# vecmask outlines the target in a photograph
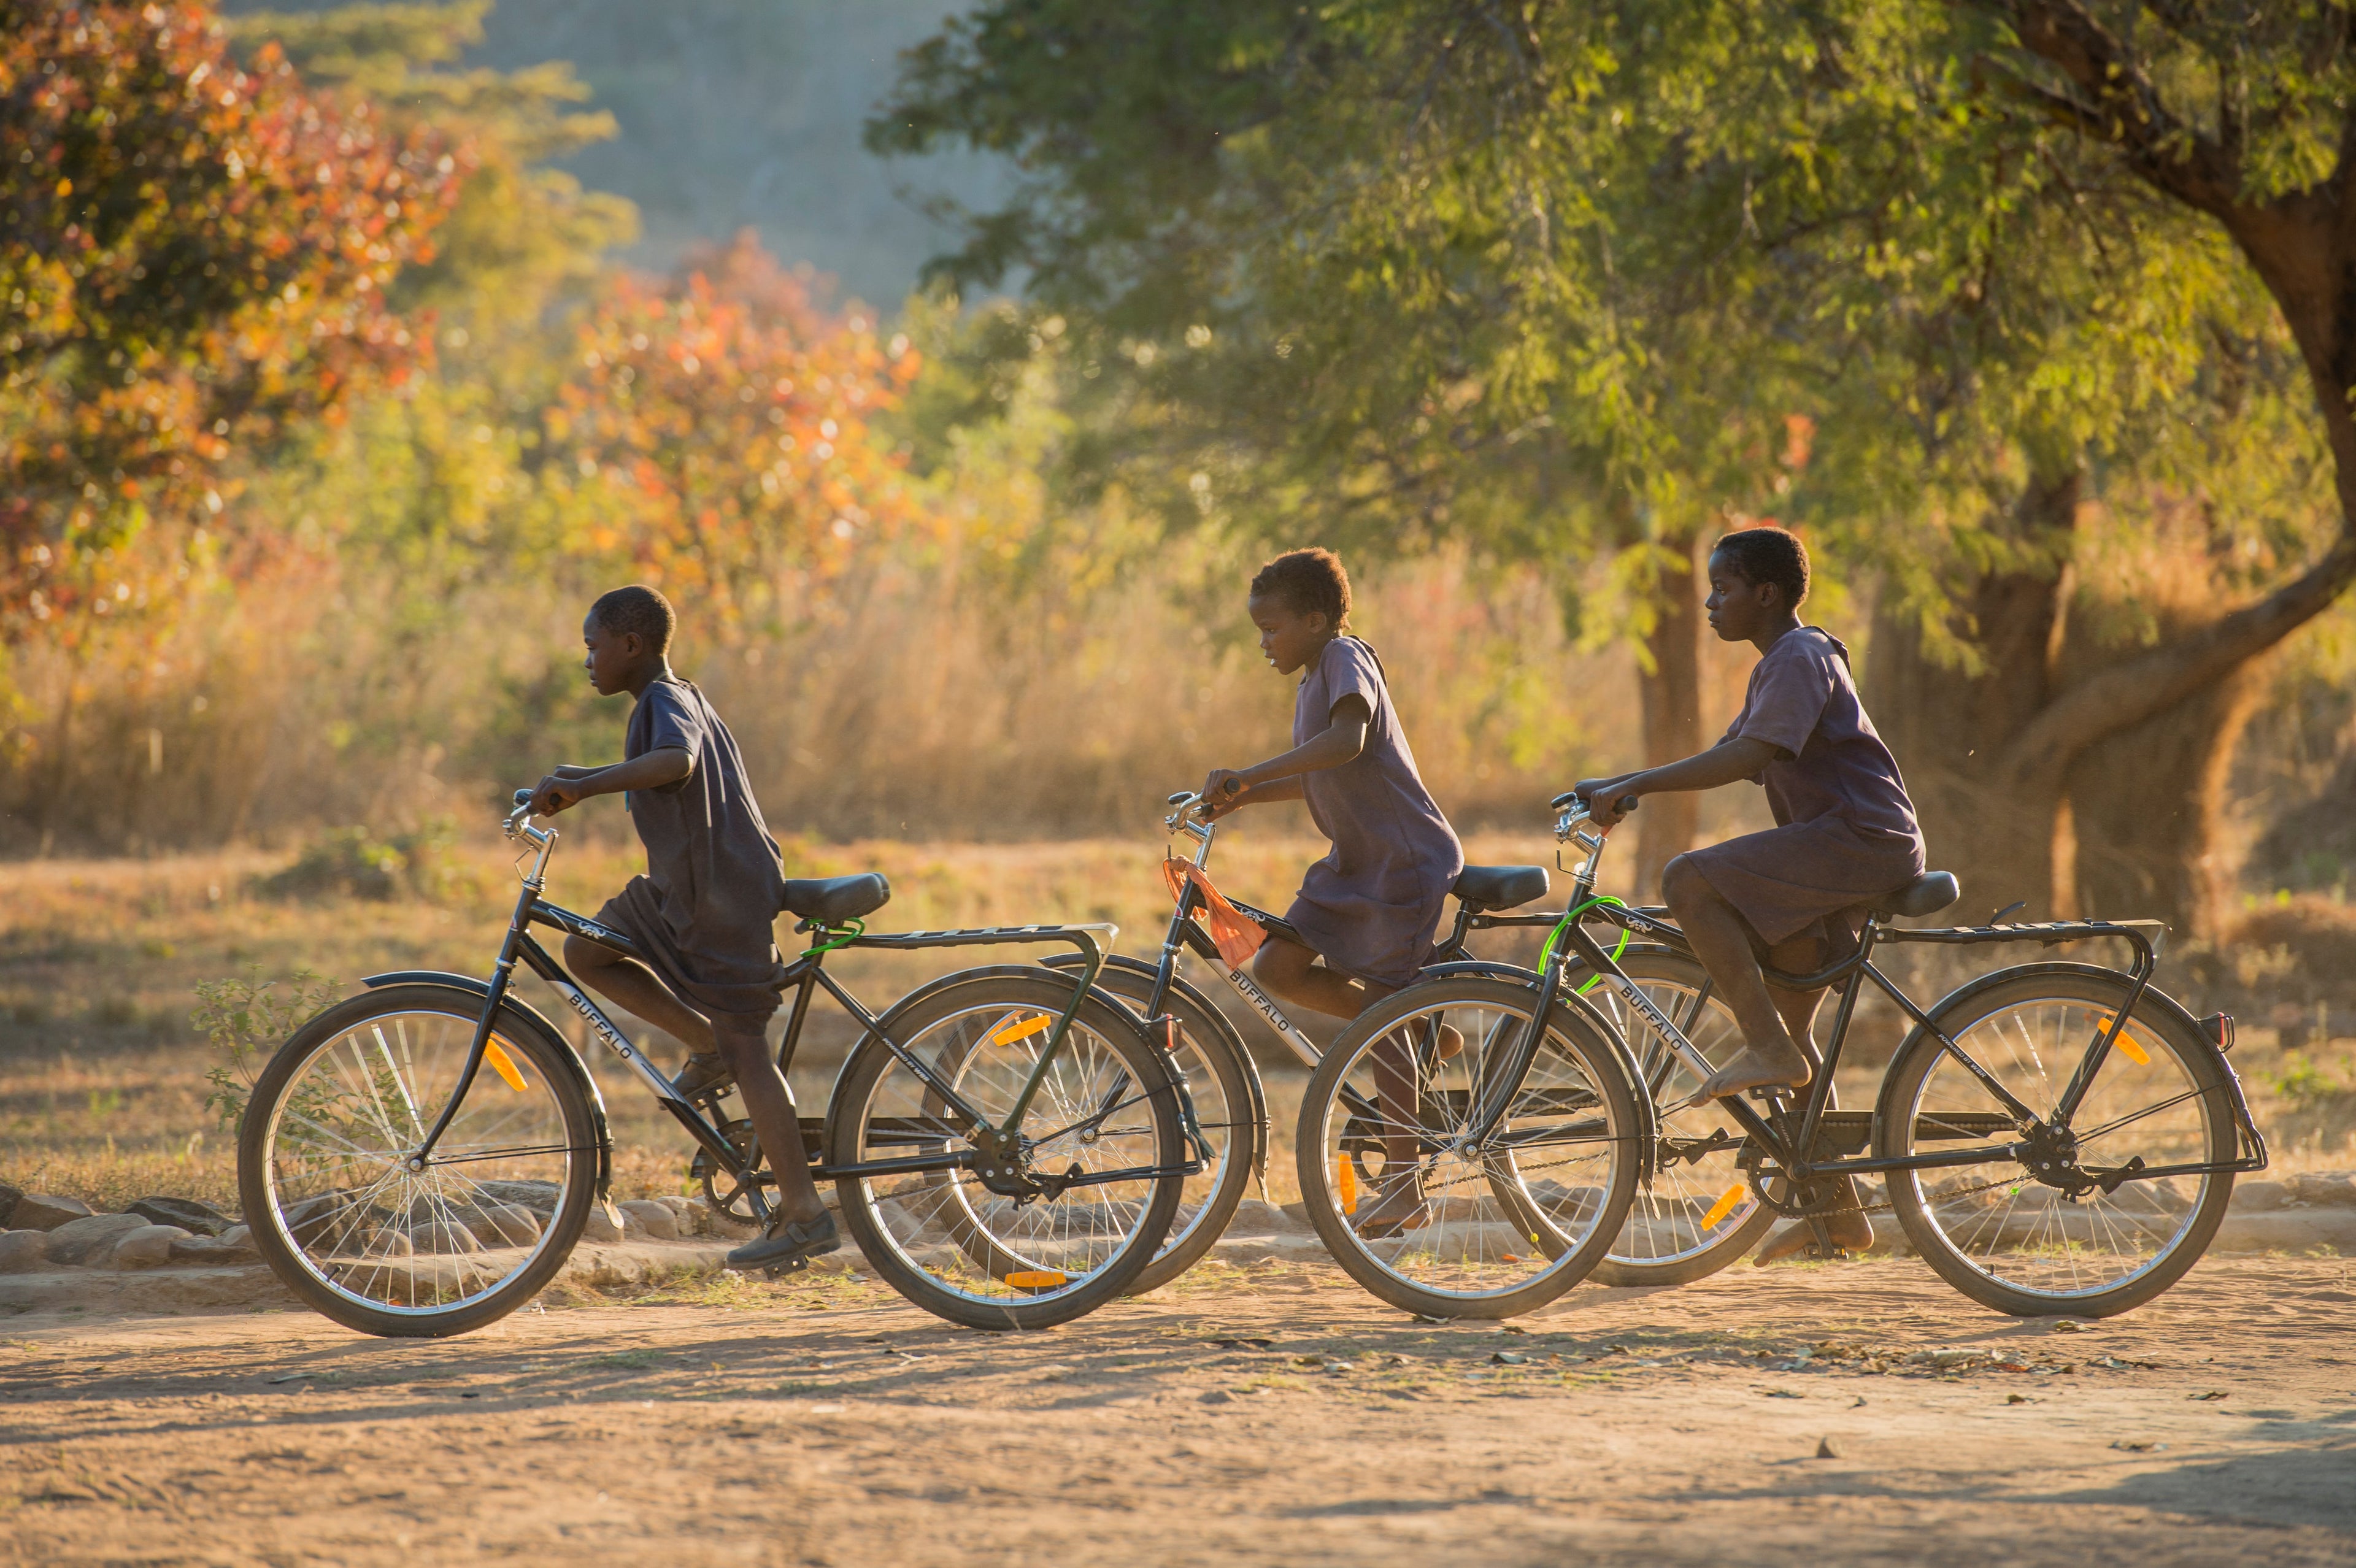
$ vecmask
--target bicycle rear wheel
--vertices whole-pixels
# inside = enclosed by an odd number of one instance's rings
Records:
[[[371,992],[330,1008],[298,1029],[259,1076],[240,1127],[240,1186],[243,1211],[258,1250],[280,1279],[309,1306],[347,1327],[384,1337],[444,1337],[477,1328],[521,1307],[556,1274],[582,1233],[593,1197],[603,1129],[567,1045],[540,1020],[517,1007],[504,1008],[486,1061],[427,1166],[416,1171],[407,1163],[457,1083],[481,1010],[478,999],[454,987],[405,984]]]
[[[2041,1181],[2024,1159],[1982,1166],[1890,1173],[1892,1205],[1913,1246],[1940,1275],[1974,1300],[2008,1315],[2109,1316],[2146,1303],[2183,1275],[2203,1253],[2225,1214],[2233,1178],[2227,1170],[2136,1180],[2073,1198]],[[2213,1047],[2146,993],[2072,1117],[2065,1166],[2092,1171],[2232,1162],[2237,1142],[2227,1069]],[[1978,981],[1932,1009],[1933,1023],[2037,1115],[2050,1118],[2101,1028],[2118,1013],[2131,988],[2126,976],[2088,965],[2028,965]],[[1888,1072],[1877,1112],[1878,1152],[1884,1157],[1952,1150],[1974,1141],[2013,1143],[2020,1137],[1999,1102],[1926,1030],[1919,1030]]]
[[[1170,1061],[1174,1072],[1183,1080],[1199,1128],[1213,1154],[1203,1173],[1187,1179],[1177,1214],[1160,1251],[1130,1286],[1131,1294],[1143,1294],[1172,1282],[1200,1260],[1226,1232],[1248,1189],[1255,1168],[1266,1158],[1266,1129],[1253,1080],[1256,1072],[1239,1033],[1200,991],[1174,976],[1163,1007],[1178,1021],[1177,1047]],[[1135,961],[1115,958],[1101,971],[1097,984],[1142,1017],[1156,970]],[[1077,967],[1076,955],[1049,960],[1058,971]]]
[[[1591,1276],[1599,1285],[1666,1287],[1708,1277],[1749,1254],[1776,1219],[1752,1190],[1736,1161],[1742,1133],[1716,1102],[1684,1104],[1700,1081],[1650,1021],[1612,986],[1598,985],[1583,997],[1606,1016],[1632,1048],[1654,1101],[1659,1124],[1658,1168],[1636,1192],[1627,1221]],[[1642,991],[1711,1061],[1722,1061],[1743,1049],[1740,1027],[1699,961],[1660,945],[1628,948],[1616,962]]]
[[[1472,1141],[1486,1091],[1507,1066],[1537,1001],[1532,987],[1462,976],[1416,984],[1368,1009],[1340,1034],[1311,1079],[1301,1113],[1296,1156],[1307,1211],[1329,1251],[1351,1275],[1381,1299],[1409,1312],[1438,1317],[1506,1317],[1547,1304],[1585,1276],[1604,1256],[1627,1215],[1636,1181],[1641,1145],[1639,1106],[1613,1051],[1592,1019],[1558,1004],[1529,1069],[1485,1142]],[[1441,1059],[1436,1049],[1442,1027],[1458,1030],[1465,1043],[1457,1057]]]
[[[1083,999],[1006,1147],[991,1147],[991,1129],[1003,1127],[1038,1067],[1056,1020],[1072,1003],[1073,979],[1044,969],[1001,965],[952,979],[882,1021],[899,1051],[872,1033],[853,1051],[828,1110],[829,1165],[909,1160],[954,1166],[838,1178],[841,1211],[871,1264],[910,1300],[949,1320],[981,1328],[1042,1328],[1079,1317],[1125,1292],[1159,1249],[1180,1203],[1186,1156],[1176,1094],[1162,1059],[1128,1012],[1093,993]],[[945,1083],[989,1125],[969,1120],[939,1089]],[[910,1068],[922,1061],[935,1083]]]

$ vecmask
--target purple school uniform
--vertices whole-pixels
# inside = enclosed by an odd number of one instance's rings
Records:
[[[1811,933],[1831,942],[1827,961],[1852,947],[1869,901],[1904,886],[1925,869],[1924,845],[1898,765],[1861,708],[1845,645],[1819,628],[1803,625],[1773,643],[1751,672],[1742,709],[1719,744],[1742,737],[1768,741],[1778,752],[1758,776],[1778,827],[1692,852],[1687,858],[1768,944]]]
[[[1411,983],[1430,955],[1440,908],[1464,864],[1460,843],[1422,782],[1387,690],[1381,663],[1370,646],[1355,637],[1340,636],[1329,642],[1299,688],[1293,730],[1296,747],[1329,728],[1333,705],[1353,694],[1365,701],[1371,716],[1365,746],[1356,757],[1340,766],[1300,775],[1311,816],[1333,850],[1310,867],[1286,919],[1331,969],[1394,988]]]
[[[625,760],[666,748],[682,749],[693,759],[691,774],[666,786],[629,792],[625,802],[647,852],[648,873],[634,878],[600,912],[597,920],[631,936],[665,984],[704,1015],[764,1022],[779,1006],[777,981],[783,968],[772,931],[785,894],[781,857],[749,788],[743,760],[727,728],[697,687],[674,676],[651,683],[637,701],[626,731]]]

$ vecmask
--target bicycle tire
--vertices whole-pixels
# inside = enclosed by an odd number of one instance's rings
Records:
[[[1537,1060],[1497,1130],[1512,1148],[1547,1153],[1483,1153],[1476,1162],[1451,1151],[1449,1117],[1468,1126],[1482,1079],[1526,1021],[1535,991],[1527,986],[1479,976],[1451,976],[1418,983],[1369,1008],[1341,1032],[1312,1074],[1302,1103],[1295,1155],[1307,1213],[1335,1261],[1372,1295],[1405,1311],[1431,1317],[1503,1318],[1531,1311],[1560,1296],[1600,1264],[1627,1216],[1638,1176],[1641,1117],[1618,1056],[1593,1019],[1557,1002]],[[1408,1134],[1408,1124],[1360,1083],[1376,1083],[1384,1040],[1444,1022],[1464,1033],[1464,1050],[1453,1060],[1427,1054],[1417,1061],[1416,1175],[1408,1187],[1391,1179],[1387,1145]],[[1358,1220],[1359,1194],[1337,1191],[1333,1170],[1364,1170],[1363,1157],[1379,1150],[1385,1160],[1374,1211]],[[1542,1259],[1516,1209],[1544,1208],[1567,1244]],[[1413,1197],[1405,1222],[1389,1234],[1368,1234],[1370,1221],[1403,1189]],[[1549,1179],[1533,1187],[1529,1168],[1542,1159],[1548,1169],[1586,1179],[1572,1187]],[[1502,1178],[1522,1184],[1517,1206],[1496,1202],[1494,1184]],[[1425,1177],[1424,1144],[1433,1150]]]
[[[567,1260],[586,1224],[605,1134],[572,1049],[542,1019],[516,1005],[503,1006],[494,1037],[513,1079],[486,1061],[425,1172],[410,1172],[402,1163],[455,1083],[481,1009],[481,998],[456,987],[407,983],[369,992],[328,1008],[298,1028],[259,1074],[240,1125],[239,1178],[243,1213],[258,1252],[278,1277],[304,1303],[346,1327],[384,1338],[442,1338],[468,1332],[505,1317],[538,1295]],[[528,1246],[516,1247],[516,1209],[533,1214],[540,1232]],[[523,1152],[502,1160],[474,1146],[489,1135]],[[346,1176],[362,1168],[375,1173],[355,1189]]]
[[[1203,1195],[1192,1203],[1184,1197],[1163,1245],[1130,1287],[1130,1294],[1143,1295],[1178,1278],[1205,1256],[1225,1233],[1267,1155],[1268,1131],[1253,1064],[1239,1032],[1206,997],[1180,976],[1173,976],[1163,1007],[1178,1022],[1179,1048],[1172,1068],[1184,1077],[1201,1131],[1213,1148],[1215,1168],[1187,1183]],[[1101,971],[1097,984],[1141,1017],[1155,979],[1155,970],[1138,962],[1115,959]],[[1076,955],[1050,960],[1051,966],[1064,971],[1080,961]]]
[[[1154,1173],[1067,1189],[1061,1195],[1019,1204],[990,1191],[970,1169],[836,1179],[841,1211],[871,1264],[904,1296],[935,1315],[970,1328],[1033,1329],[1070,1321],[1124,1294],[1158,1251],[1179,1205],[1185,1153],[1176,1093],[1160,1054],[1125,1008],[1093,992],[1081,999],[1049,1078],[1026,1111],[1022,1136],[1039,1140],[1024,1156],[1044,1173],[1065,1165]],[[1052,1029],[1033,1022],[1058,1017],[1072,1004],[1073,980],[1048,969],[1009,965],[980,969],[933,986],[919,1001],[881,1020],[894,1039],[993,1119],[1007,1111]],[[979,1147],[944,1100],[872,1031],[848,1058],[827,1111],[828,1164],[841,1166],[910,1153],[964,1153]],[[1121,1122],[1106,1130],[1101,1094],[1122,1080]]]
[[[1965,1203],[1989,1167],[1890,1172],[1892,1206],[1915,1251],[1948,1283],[1977,1303],[2010,1316],[2110,1317],[2145,1304],[2181,1278],[2207,1249],[2226,1212],[2234,1179],[2231,1171],[2122,1183],[2114,1192],[2071,1201],[2036,1180],[2024,1162],[2009,1189],[1989,1203]],[[2115,1043],[2074,1119],[2086,1150],[2107,1162],[2148,1154],[2146,1164],[2232,1162],[2238,1149],[2228,1069],[2215,1049],[2159,994],[2147,990],[2125,1026],[2132,1049]],[[2115,1017],[2132,985],[2126,976],[2088,965],[2031,964],[1997,972],[1962,988],[1931,1009],[1931,1021],[2040,1115],[2049,1115],[2104,1018]],[[1926,1027],[1916,1029],[1887,1072],[1876,1112],[1876,1154],[1898,1158],[1933,1140],[1951,1148],[1958,1136],[2016,1136],[2007,1127],[1960,1120],[1968,1115],[2001,1122],[2000,1104],[1955,1063],[1938,1077],[1950,1054]],[[2191,1115],[2169,1116],[2164,1101],[2179,1093]],[[2092,1243],[2107,1243],[2114,1255],[2105,1263]]]

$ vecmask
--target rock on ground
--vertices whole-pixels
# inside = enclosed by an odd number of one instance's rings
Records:
[[[669,1207],[653,1200],[625,1200],[617,1205],[626,1217],[627,1228],[631,1233],[656,1240],[675,1240],[681,1234],[679,1218]]]
[[[174,1243],[191,1238],[191,1232],[175,1225],[147,1224],[123,1233],[115,1243],[109,1258],[115,1267],[125,1269],[160,1266],[171,1261]]]
[[[24,1197],[23,1190],[5,1182],[0,1182],[0,1230],[10,1226],[15,1205]]]
[[[48,1233],[37,1230],[15,1230],[0,1233],[0,1274],[30,1272],[45,1265],[47,1258]]]
[[[610,1244],[620,1243],[624,1236],[617,1211],[610,1211],[610,1206],[593,1205],[589,1211],[587,1223],[581,1239],[586,1243]]]
[[[249,1239],[242,1237],[235,1243],[220,1238],[199,1235],[187,1235],[172,1243],[169,1261],[177,1264],[198,1264],[229,1265],[251,1262],[257,1254]]]
[[[538,1240],[541,1228],[539,1221],[530,1211],[518,1205],[486,1201],[477,1205],[471,1227],[485,1243],[529,1246]]]
[[[12,1228],[50,1232],[74,1220],[90,1216],[94,1212],[87,1205],[74,1199],[48,1195],[27,1194],[20,1197],[12,1209],[8,1222]]]
[[[73,1219],[48,1232],[48,1257],[51,1263],[72,1264],[93,1264],[128,1232],[144,1228],[148,1222],[134,1214],[106,1214]]]
[[[230,1218],[203,1203],[191,1200],[164,1196],[149,1196],[126,1206],[126,1212],[139,1215],[155,1224],[174,1226],[195,1234],[217,1237],[234,1222]]]

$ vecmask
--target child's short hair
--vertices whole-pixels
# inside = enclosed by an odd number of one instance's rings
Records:
[[[641,585],[632,585],[607,592],[594,603],[590,616],[599,626],[615,635],[637,635],[658,654],[667,653],[676,627],[677,617],[671,603],[656,589]]]
[[[1797,536],[1780,527],[1762,526],[1732,532],[1720,538],[1712,548],[1712,554],[1725,554],[1735,570],[1751,585],[1772,584],[1783,590],[1785,608],[1795,609],[1807,596],[1811,569],[1804,545]]]
[[[1323,612],[1336,631],[1345,624],[1351,607],[1351,590],[1345,569],[1337,554],[1319,547],[1290,551],[1266,563],[1250,581],[1250,596],[1276,596],[1297,613]]]

